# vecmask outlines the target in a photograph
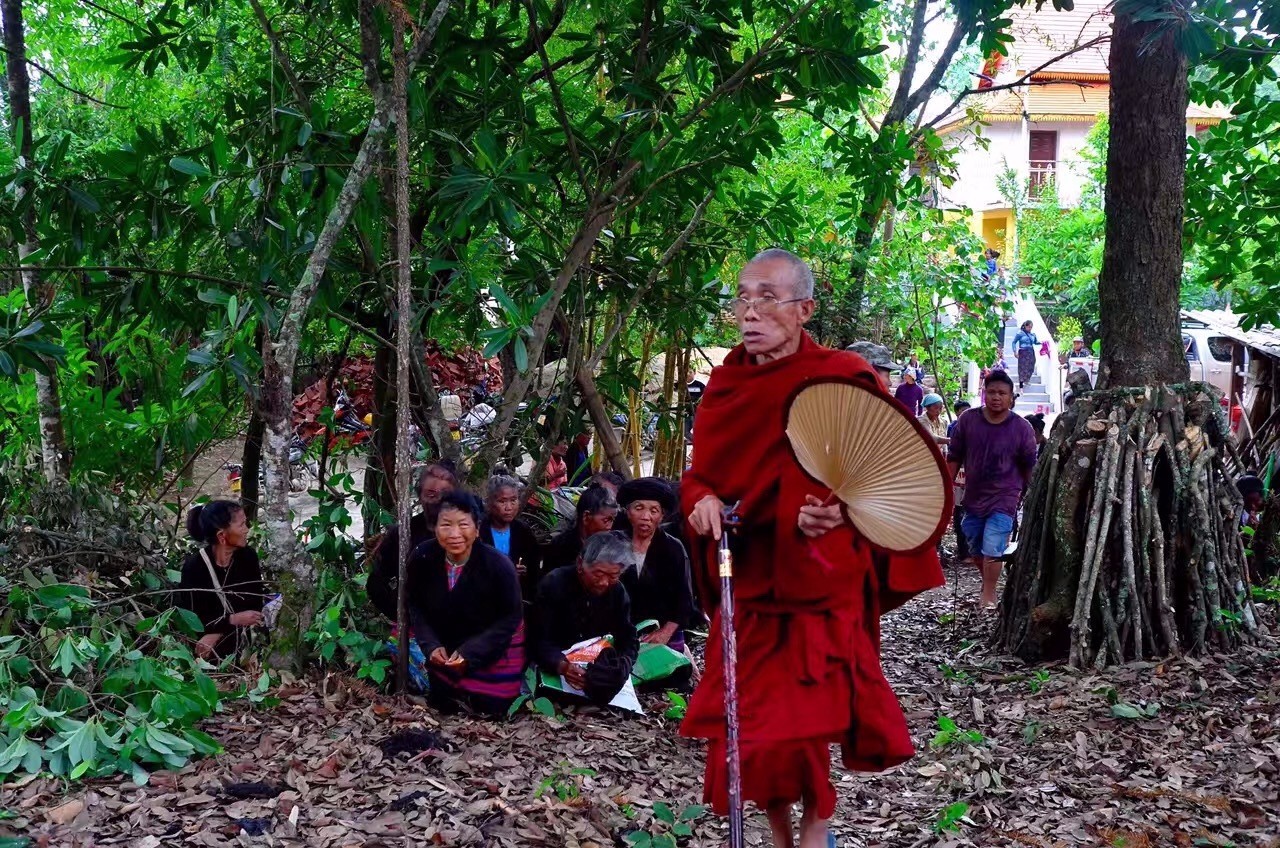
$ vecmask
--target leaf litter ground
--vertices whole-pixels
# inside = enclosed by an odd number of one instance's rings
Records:
[[[1139,664],[1092,674],[1057,666],[1037,670],[987,650],[984,639],[994,620],[975,608],[976,581],[966,573],[954,608],[951,585],[917,599],[884,619],[883,663],[905,711],[920,753],[904,766],[877,776],[834,771],[840,802],[833,825],[841,846],[1240,846],[1280,846],[1280,645],[1275,642],[1234,655]],[[265,710],[240,706],[210,721],[206,728],[223,742],[226,752],[176,773],[156,772],[145,788],[117,778],[67,789],[55,780],[30,779],[0,788],[0,837],[29,837],[34,846],[374,846],[562,846],[604,848],[637,829],[660,835],[670,830],[654,813],[697,815],[701,789],[701,745],[677,736],[677,722],[661,717],[667,702],[660,695],[649,698],[644,719],[581,708],[551,719],[526,712],[510,724],[437,714],[418,704],[382,696],[335,677],[314,685],[295,683],[280,688],[281,705]],[[386,755],[379,743],[406,729],[438,734],[448,749]],[[727,830],[706,813],[694,819],[689,846],[724,845]],[[767,843],[764,818],[753,812],[748,821],[748,844]]]

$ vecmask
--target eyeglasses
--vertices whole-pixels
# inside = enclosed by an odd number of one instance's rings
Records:
[[[800,297],[782,300],[766,295],[755,299],[750,298],[736,297],[730,300],[727,305],[738,318],[743,317],[749,308],[754,307],[758,316],[768,317],[776,313],[779,306],[784,304],[807,301],[808,297]]]

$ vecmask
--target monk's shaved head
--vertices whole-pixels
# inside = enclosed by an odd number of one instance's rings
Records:
[[[743,270],[762,263],[775,262],[785,265],[790,272],[793,286],[794,296],[799,298],[812,299],[814,292],[814,279],[811,269],[801,258],[787,250],[779,248],[771,248],[763,251],[754,256],[747,264]]]

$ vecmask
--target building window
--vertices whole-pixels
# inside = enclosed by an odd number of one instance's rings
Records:
[[[1039,196],[1044,187],[1054,185],[1057,162],[1058,136],[1056,131],[1032,130],[1030,134],[1029,153],[1029,195],[1034,198]]]

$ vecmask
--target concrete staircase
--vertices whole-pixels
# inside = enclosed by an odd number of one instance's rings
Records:
[[[1014,380],[1016,399],[1014,411],[1021,416],[1038,413],[1052,414],[1054,411],[1047,388],[1043,384],[1039,373],[1034,373],[1030,382],[1018,394],[1017,383],[1017,358],[1013,349],[1013,340],[1018,331],[1016,320],[1006,322],[1004,356],[1010,377]],[[1037,350],[1037,359],[1041,359]]]

